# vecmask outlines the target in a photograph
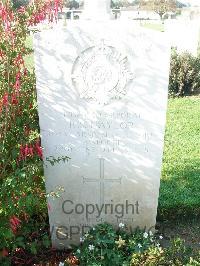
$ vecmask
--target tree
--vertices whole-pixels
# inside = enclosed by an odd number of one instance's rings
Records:
[[[73,0],[64,0],[64,5],[69,8],[72,9],[78,9],[79,7],[79,1]]]
[[[121,1],[117,0],[119,1],[114,1],[112,0],[111,3],[111,8],[116,9],[120,8],[122,5]]]
[[[127,0],[112,0],[111,3],[111,8],[127,7],[132,6],[138,4],[139,0],[131,0],[133,1]]]
[[[29,4],[29,0],[12,0],[13,8],[17,9],[21,7],[22,6],[27,6]]]
[[[168,12],[174,12],[176,9],[176,0],[140,0],[140,4],[139,4],[141,9],[150,10],[151,10],[157,13],[160,17],[160,19],[162,19],[164,15]]]

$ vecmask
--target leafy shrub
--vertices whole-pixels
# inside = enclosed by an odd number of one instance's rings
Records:
[[[140,230],[136,230],[133,234],[129,235],[125,229],[124,231],[124,224],[120,223],[118,230],[115,230],[112,225],[106,223],[98,225],[91,230],[80,239],[82,245],[76,250],[74,254],[79,261],[80,261],[80,265],[86,265],[90,266],[94,265],[98,266],[109,265],[115,266],[124,265],[130,265],[131,257],[131,253],[139,253],[143,252],[153,245],[158,245],[155,240],[153,236],[152,232],[148,233]]]
[[[169,247],[167,248],[163,248],[151,247],[146,251],[142,254],[133,254],[131,262],[131,266],[142,266],[140,265],[147,266],[181,266],[186,265],[190,266],[194,265],[198,266],[198,260],[200,264],[200,255],[196,254],[195,256],[197,260],[196,260],[191,257],[192,253],[192,252],[191,248],[184,245],[184,241],[178,238],[173,240],[172,240]],[[192,263],[197,263],[195,264],[190,264]]]
[[[196,57],[191,54],[187,52],[182,53],[180,54],[179,55],[175,49],[173,51],[172,49],[171,66],[169,84],[169,91],[170,95],[177,96],[183,96],[196,94],[200,92],[200,56]]]
[[[33,215],[39,220],[45,219],[47,214],[46,197],[44,187],[44,182],[42,166],[42,149],[40,145],[36,100],[35,77],[26,67],[25,56],[29,54],[30,50],[26,48],[25,42],[29,32],[29,27],[36,24],[50,16],[51,20],[55,19],[60,3],[59,0],[49,1],[36,0],[26,8],[21,8],[17,10],[14,9],[10,0],[0,2],[0,105],[0,208],[0,252],[5,257],[9,253],[14,252],[16,248],[25,246],[26,239],[22,241],[21,235],[26,235],[34,233],[37,227],[33,222]],[[43,226],[41,222],[38,228]],[[28,243],[32,243],[29,238]]]
[[[191,249],[186,247],[183,241],[179,239],[172,240],[170,247],[166,248],[162,248],[159,242],[162,241],[163,236],[154,236],[151,231],[146,232],[141,230],[137,230],[130,234],[125,230],[125,226],[121,223],[116,231],[111,225],[105,223],[98,225],[91,230],[80,239],[81,245],[75,249],[74,253],[62,263],[59,265],[71,265],[94,266],[143,266],[168,266],[197,265],[200,261],[200,255],[196,254],[193,254]],[[193,260],[192,255],[194,255]]]
[[[19,8],[23,6],[27,6],[29,3],[29,1],[27,0],[12,0],[13,6],[15,8]]]

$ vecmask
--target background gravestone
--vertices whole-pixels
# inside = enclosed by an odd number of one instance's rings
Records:
[[[187,51],[191,53],[195,56],[197,56],[198,51],[198,47],[200,43],[200,18],[191,21],[189,20],[169,20],[165,21],[165,28],[166,32],[168,35],[169,40],[172,46],[177,48],[178,52],[183,52]]]
[[[167,102],[170,49],[160,33],[152,32],[148,35],[139,29],[133,28],[130,22],[124,22],[107,20],[108,16],[105,9],[105,15],[92,20],[88,11],[88,19],[68,23],[67,28],[62,29],[58,27],[35,35],[35,55],[39,114],[42,143],[44,150],[44,165],[47,193],[58,192],[59,187],[63,187],[65,192],[60,192],[60,198],[49,197],[49,217],[53,244],[61,248],[72,243],[78,243],[80,237],[90,227],[98,223],[105,221],[117,226],[121,222],[125,223],[130,230],[138,226],[150,228],[155,225],[159,190]],[[49,162],[55,159],[64,158],[66,155],[71,158],[68,162],[61,161],[53,165]],[[84,15],[87,19],[87,9]]]

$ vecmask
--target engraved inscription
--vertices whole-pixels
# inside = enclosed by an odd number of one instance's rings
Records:
[[[87,115],[79,112],[74,113],[70,112],[65,112],[61,115],[66,119],[65,126],[62,131],[57,130],[49,131],[41,129],[41,135],[47,139],[42,143],[50,142],[50,139],[55,138],[59,140],[59,143],[52,145],[52,152],[62,155],[67,154],[78,153],[82,152],[90,156],[96,153],[100,156],[104,156],[111,153],[120,154],[126,154],[133,151],[137,151],[139,149],[147,153],[151,152],[149,146],[156,137],[153,132],[149,131],[148,129],[142,128],[142,124],[143,118],[140,113],[134,112],[114,112],[108,113],[101,111],[97,113],[90,114],[90,119],[88,119]],[[126,134],[126,138],[121,137],[121,134]],[[128,146],[126,141],[130,141]]]

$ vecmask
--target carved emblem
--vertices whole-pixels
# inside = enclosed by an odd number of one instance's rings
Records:
[[[73,65],[72,72],[72,81],[74,86],[78,91],[80,97],[89,100],[94,100],[99,103],[106,104],[110,103],[111,100],[116,99],[121,99],[127,92],[127,85],[129,81],[133,79],[133,74],[129,70],[127,57],[118,52],[114,47],[105,45],[103,41],[97,46],[90,47],[82,52],[76,59]]]

